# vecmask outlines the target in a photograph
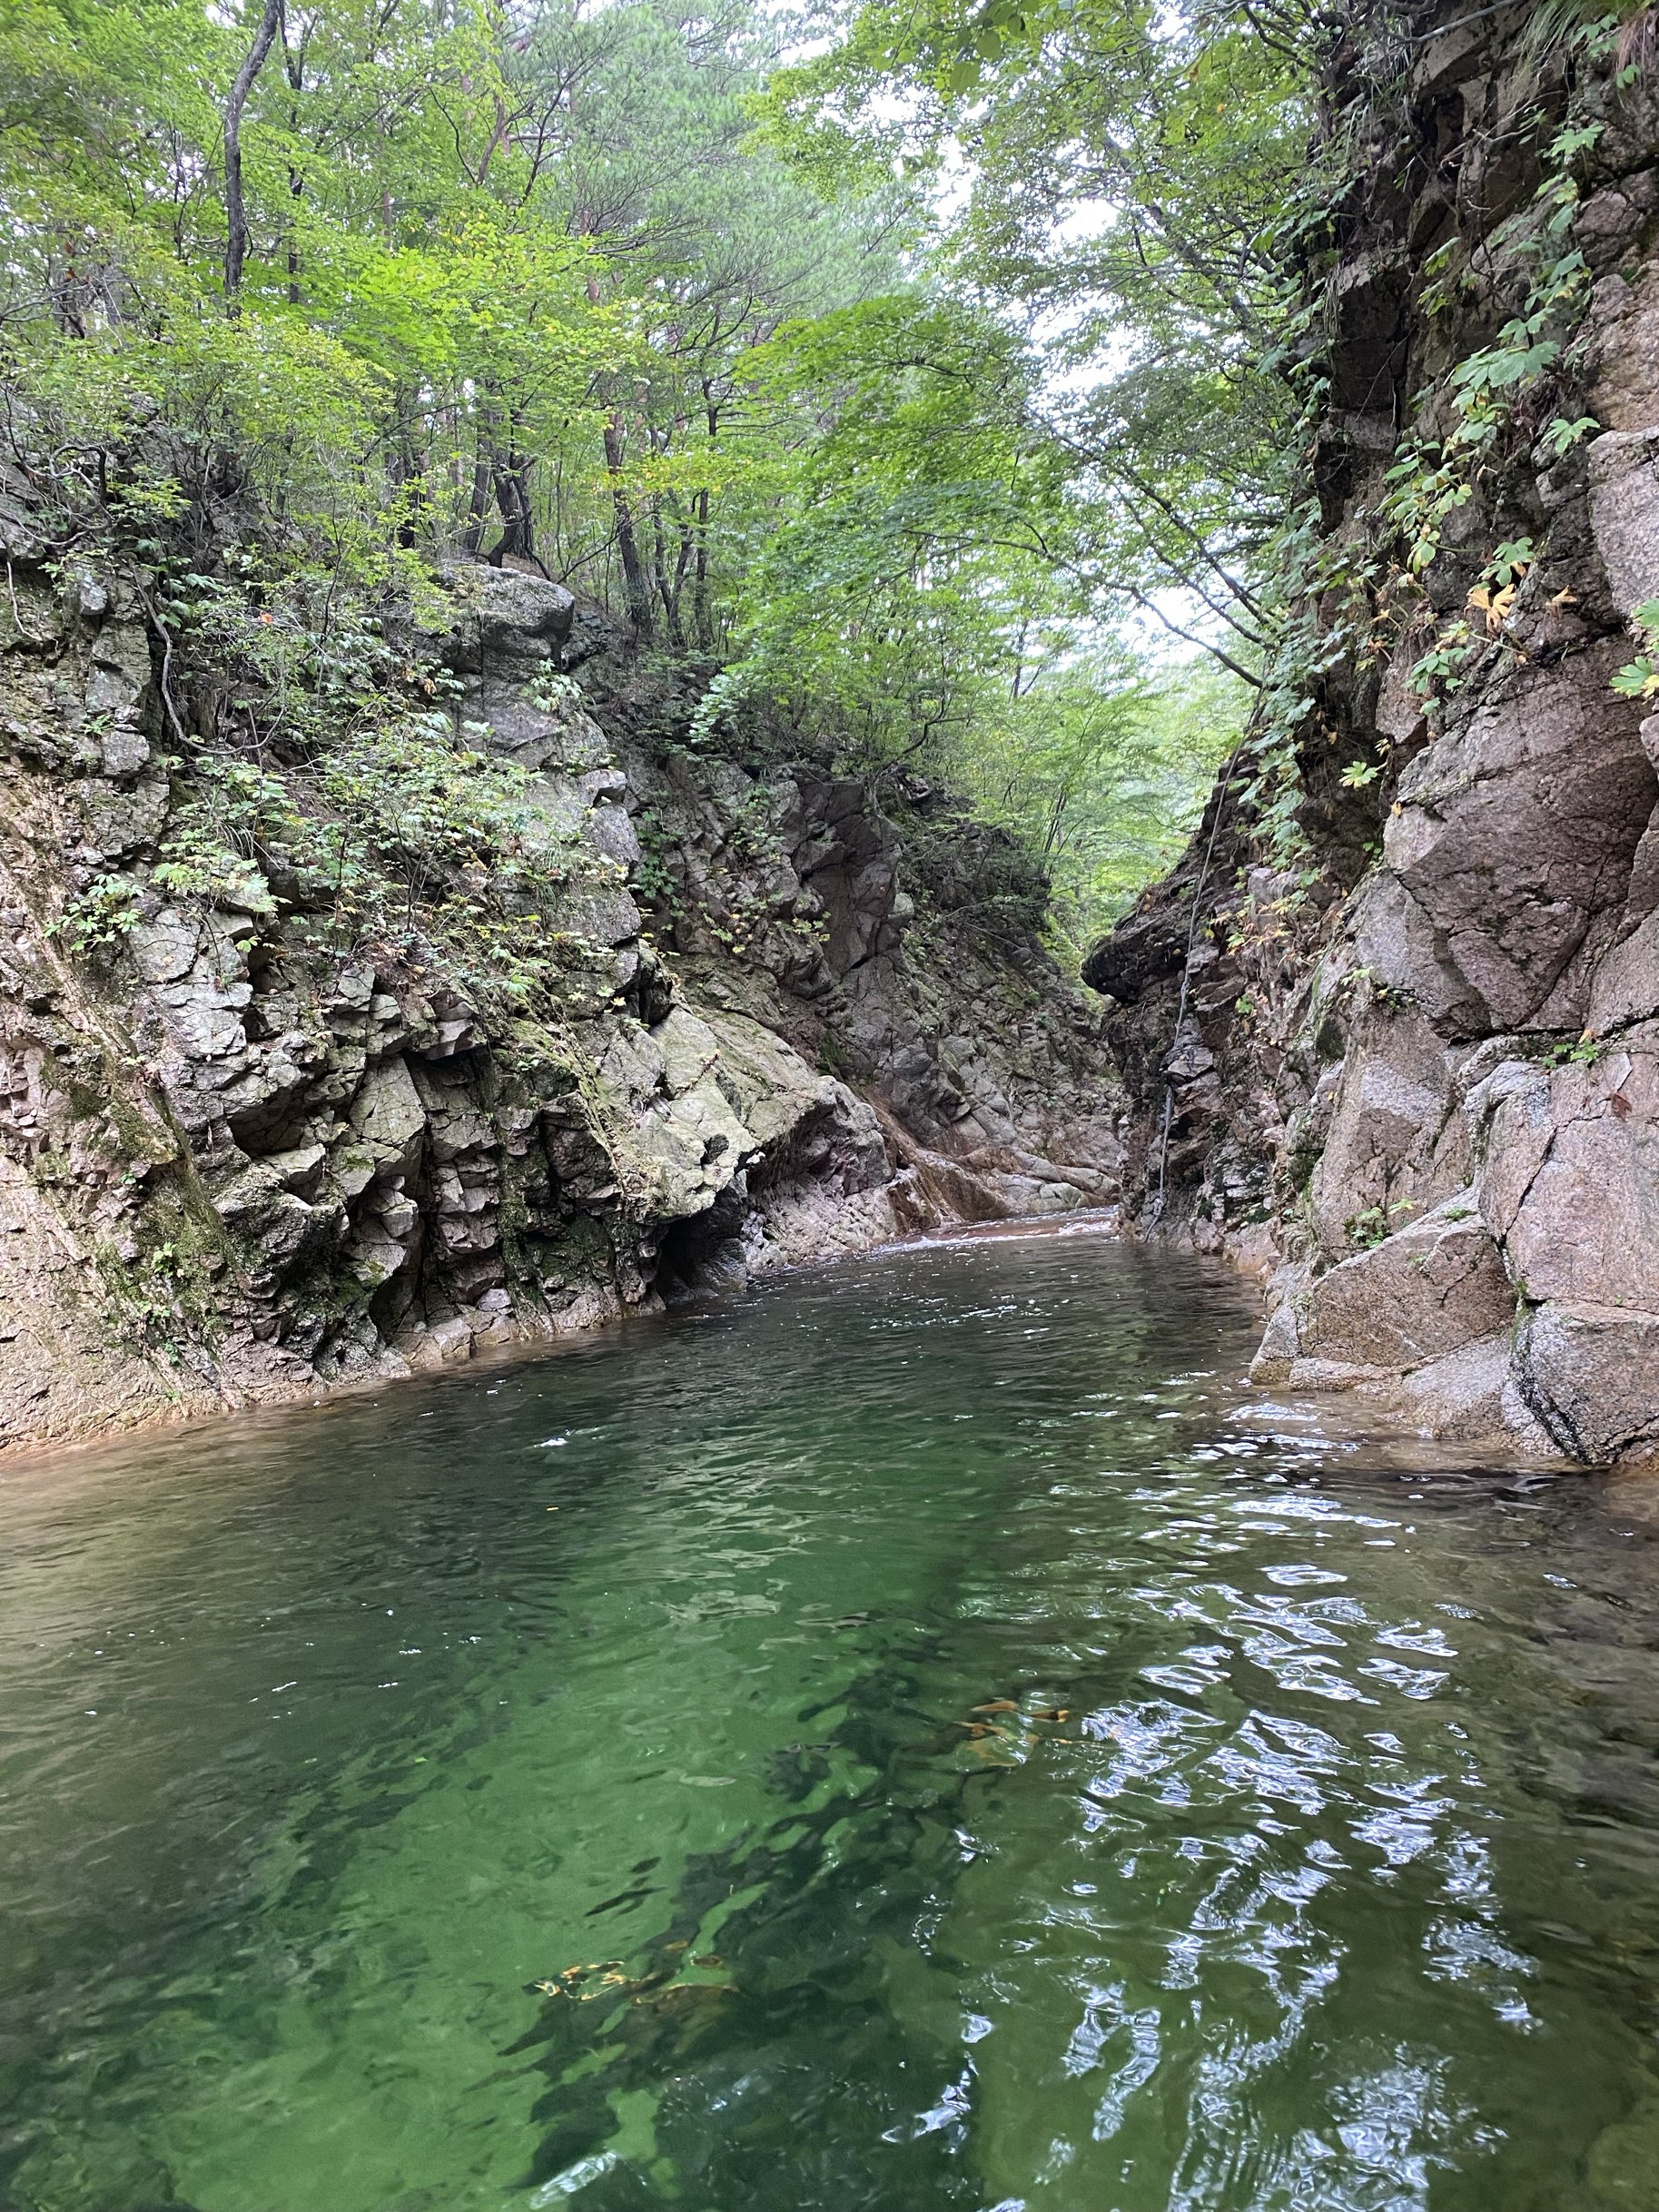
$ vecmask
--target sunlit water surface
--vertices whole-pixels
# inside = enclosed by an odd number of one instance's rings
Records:
[[[887,1254],[538,1358],[12,1469],[2,1481],[0,2203],[14,2212],[464,2212],[680,2207],[684,2212],[1595,2212],[1659,2205],[1659,1517],[1633,1483],[1392,1469],[1239,1390],[1251,1309],[1228,1278],[1084,1237]]]

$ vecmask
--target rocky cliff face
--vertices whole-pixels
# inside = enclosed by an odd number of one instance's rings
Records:
[[[929,790],[706,757],[689,745],[669,686],[635,673],[606,618],[539,578],[459,569],[396,645],[438,672],[454,731],[520,773],[517,839],[557,858],[558,893],[475,969],[511,979],[512,946],[534,925],[538,991],[476,987],[423,936],[415,897],[486,934],[502,927],[466,903],[477,856],[439,854],[443,884],[410,884],[410,923],[399,934],[356,919],[347,869],[289,866],[276,832],[248,837],[209,883],[190,843],[205,808],[260,805],[267,752],[235,738],[242,703],[192,677],[140,583],[44,543],[15,484],[0,505],[9,586],[0,604],[0,1440],[44,1436],[462,1359],[482,1344],[591,1326],[675,1293],[951,1222],[1101,1205],[1115,1197],[1111,1091],[1097,1010],[1061,983],[1037,939],[1042,888],[1021,877],[1012,848],[960,820]],[[353,799],[314,764],[296,784],[314,855]],[[465,759],[439,795],[466,814]]]
[[[1112,1000],[1112,1046],[1135,1100],[1128,1182],[1143,1226],[1238,1253],[1269,1280],[1273,1310],[1256,1374],[1299,1388],[1360,1387],[1438,1436],[1502,1437],[1596,1464],[1659,1451],[1659,720],[1613,681],[1637,649],[1630,617],[1659,593],[1659,116],[1645,17],[1620,43],[1547,44],[1542,10],[1421,7],[1400,39],[1346,48],[1332,66],[1331,118],[1368,155],[1337,215],[1334,254],[1313,292],[1327,391],[1314,457],[1319,582],[1302,612],[1324,647],[1293,745],[1303,849],[1277,851],[1240,767],[1225,775],[1184,864],[1092,957],[1086,973]],[[1470,447],[1463,503],[1434,509],[1414,568],[1397,535],[1411,489],[1476,421],[1469,394],[1508,348],[1486,444]],[[1562,351],[1516,369],[1516,351],[1555,331]]]

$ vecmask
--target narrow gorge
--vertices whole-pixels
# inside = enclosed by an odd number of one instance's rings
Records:
[[[1631,0],[4,0],[0,74],[0,2212],[1659,2212],[1659,5]]]
[[[1253,1378],[1293,1392],[1347,1390],[1424,1434],[1600,1465],[1659,1450],[1655,1039],[1659,1034],[1659,147],[1646,14],[1581,29],[1517,4],[1362,10],[1319,37],[1309,195],[1276,245],[1282,341],[1270,374],[1302,410],[1269,528],[1277,635],[1187,851],[1083,960],[1081,989],[1053,924],[1058,798],[1045,846],[973,809],[922,736],[864,755],[764,694],[723,720],[716,662],[663,653],[628,568],[627,616],[550,579],[503,491],[501,543],[432,557],[335,598],[239,583],[282,558],[269,499],[234,448],[148,416],[127,426],[120,466],[178,486],[156,538],[56,455],[16,439],[4,474],[5,936],[1,1432],[8,1444],[405,1372],[944,1225],[1116,1207],[1125,1233],[1230,1257],[1264,1286],[1270,1316]],[[332,757],[278,694],[338,695]],[[340,741],[371,696],[390,736]]]

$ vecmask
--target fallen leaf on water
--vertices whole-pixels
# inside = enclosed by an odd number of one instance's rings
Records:
[[[994,1760],[997,1764],[1012,1767],[1018,1763],[1015,1760],[998,1756],[1007,1744],[1007,1739],[993,1732],[988,1740],[973,1742],[969,1747],[975,1755],[983,1760],[988,1759]]]
[[[1038,1710],[1031,1717],[1036,1720],[1051,1722],[1063,1722],[1070,1717],[1070,1709],[1062,1707],[1055,1707]]]
[[[1002,1699],[977,1705],[970,1709],[975,1714],[1015,1713],[1019,1710],[1018,1703],[1012,1700]]]
[[[592,1973],[616,1971],[621,1968],[623,1961],[612,1960],[605,1961],[580,1962],[571,1965],[561,1970],[560,1980],[567,1982]]]
[[[597,1987],[583,1990],[578,1986],[584,1976],[597,1970],[577,1966],[566,1970],[558,1980],[537,1980],[526,1986],[528,1990],[546,1997],[559,1996],[578,2001],[590,2001],[607,1993],[607,1985],[621,1984],[625,1987],[637,1986],[622,1974],[612,1971],[604,1972]]]

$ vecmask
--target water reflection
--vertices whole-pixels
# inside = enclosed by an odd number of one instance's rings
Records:
[[[1305,1412],[1239,1394],[1249,1309],[1227,1279],[1093,1241],[1054,1240],[883,1258],[550,1358],[72,1462],[59,1489],[13,1477],[5,1498],[4,2203],[20,2212],[350,2212],[676,2206],[696,2212],[1533,2212],[1659,2207],[1658,1511],[1638,1486],[1464,1470],[1330,1440]]]

